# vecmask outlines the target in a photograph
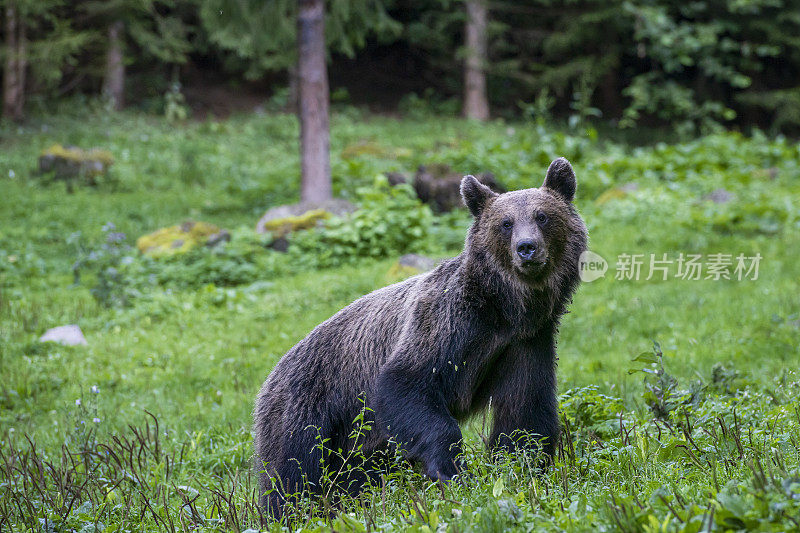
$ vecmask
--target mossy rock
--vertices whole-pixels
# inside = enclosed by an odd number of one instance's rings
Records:
[[[332,214],[322,209],[315,209],[299,215],[272,219],[265,222],[261,225],[263,232],[271,233],[276,239],[283,238],[292,233],[301,230],[310,229],[317,226],[320,222],[329,218]]]
[[[167,257],[185,253],[199,246],[205,245],[211,237],[220,234],[221,230],[215,225],[203,222],[187,221],[182,224],[163,228],[149,234],[139,237],[135,243],[141,253],[153,258]]]
[[[326,219],[332,216],[345,216],[355,211],[356,206],[346,200],[340,199],[331,199],[319,202],[306,201],[295,204],[282,205],[271,208],[260,218],[256,226],[256,232],[261,234],[268,233],[272,234],[275,239],[282,239],[295,231],[311,228],[323,224]]]
[[[96,183],[95,177],[107,174],[108,170],[114,163],[113,155],[107,150],[96,148],[86,150],[72,146],[65,147],[60,144],[54,144],[41,153],[38,160],[40,174],[55,173],[55,179],[70,180],[77,178],[82,178],[92,185]]]
[[[60,144],[55,144],[42,152],[40,156],[50,156],[79,163],[90,162],[96,161],[108,167],[112,166],[114,162],[113,155],[107,150],[96,148],[85,150],[72,146],[65,147]]]

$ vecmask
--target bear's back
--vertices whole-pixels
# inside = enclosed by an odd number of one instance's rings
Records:
[[[265,387],[276,392],[280,390],[292,398],[303,394],[307,403],[332,402],[352,404],[353,408],[360,408],[359,397],[372,395],[376,377],[380,369],[395,349],[412,314],[422,301],[430,300],[432,294],[441,294],[448,285],[452,285],[452,279],[457,269],[459,257],[444,262],[432,271],[415,276],[398,283],[378,289],[358,299],[318,326],[284,355],[267,380]]]

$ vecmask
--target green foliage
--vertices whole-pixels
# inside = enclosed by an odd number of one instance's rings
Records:
[[[98,55],[102,57],[105,51],[103,47],[106,43],[105,31],[108,25],[117,21],[123,22],[126,35],[138,49],[135,59],[137,63],[155,59],[158,63],[175,64],[186,63],[189,54],[198,46],[191,38],[196,29],[185,12],[196,9],[194,0],[89,0],[81,3],[80,10],[89,18],[90,27],[99,28],[97,41],[91,44],[100,47]]]
[[[797,83],[797,34],[800,29],[800,19],[786,13],[797,10],[798,4],[791,0],[780,2],[749,1],[694,3],[646,0],[626,2],[623,7],[635,21],[635,41],[651,62],[650,69],[635,76],[624,94],[631,98],[631,104],[627,107],[622,124],[632,125],[642,112],[676,124],[679,129],[708,131],[734,119],[737,115],[732,106],[748,102],[747,98],[723,98],[723,94],[745,94],[755,78],[764,81],[771,75],[773,60],[779,58],[790,61],[793,82]],[[784,119],[793,113],[784,111]]]
[[[368,258],[381,258],[416,251],[424,251],[429,245],[429,232],[434,218],[429,207],[420,203],[410,185],[391,187],[384,176],[377,178],[373,186],[360,188],[357,192],[360,209],[348,217],[330,219],[323,230],[306,232],[292,242],[289,255],[299,264],[308,263],[317,267],[335,266]]]
[[[13,253],[6,249],[0,247],[0,288],[7,282],[10,284],[12,279],[17,279],[27,277],[40,277],[44,275],[46,270],[46,262],[33,251],[28,245],[23,251]]]
[[[62,80],[65,71],[75,66],[83,49],[95,36],[94,30],[79,27],[73,19],[71,8],[65,0],[2,0],[0,4],[0,8],[13,7],[17,10],[18,24],[23,27],[27,42],[24,48],[25,57],[30,67],[31,79],[28,83],[46,93],[54,90]],[[0,59],[4,62],[10,51],[3,45],[0,49]]]
[[[258,235],[248,228],[240,228],[233,232],[231,241],[211,248],[199,247],[186,254],[178,255],[157,261],[147,261],[147,275],[162,285],[169,287],[184,288],[196,288],[208,285],[223,287],[250,284],[257,280],[271,277],[275,275],[279,267],[280,259],[274,256],[277,252],[268,251],[266,247],[270,239]]]
[[[632,101],[625,111],[620,123],[621,127],[633,127],[644,115],[655,116],[674,125],[679,135],[687,137],[695,133],[696,128],[705,133],[721,130],[720,121],[730,121],[736,116],[734,111],[725,107],[720,103],[712,101],[696,102],[694,91],[673,80],[665,80],[657,73],[648,73],[637,76],[623,92]]]
[[[73,266],[76,284],[80,281],[81,273],[92,272],[94,283],[90,293],[105,307],[124,307],[143,289],[154,284],[177,288],[196,288],[208,285],[220,287],[243,285],[293,272],[355,263],[368,259],[380,259],[415,251],[428,251],[432,245],[430,238],[435,221],[430,208],[420,203],[410,185],[390,187],[385,177],[380,176],[371,187],[362,187],[357,192],[360,208],[349,216],[329,219],[323,228],[300,231],[291,236],[289,252],[283,253],[268,249],[273,237],[257,234],[246,226],[233,231],[231,241],[211,248],[200,246],[186,253],[154,259],[138,255],[125,241],[125,235],[114,231],[115,227],[111,222],[102,227],[106,235],[99,246],[89,249],[79,233],[70,238],[78,250],[79,258]],[[445,244],[451,238],[457,246],[463,242],[463,226],[455,221],[457,235],[446,235],[448,227],[453,227],[452,216],[439,226]],[[441,243],[435,249],[442,250]]]
[[[600,393],[597,386],[590,386],[568,390],[560,396],[560,408],[566,427],[580,435],[598,436],[604,438],[619,431],[620,418],[624,410],[623,403],[620,399]]]
[[[782,531],[794,529],[800,516],[800,473],[795,442],[798,437],[797,398],[777,402],[761,389],[747,389],[736,401],[712,394],[671,426],[625,408],[621,399],[602,397],[621,412],[603,416],[618,416],[617,425],[584,441],[580,432],[567,431],[552,466],[542,471],[534,454],[489,453],[474,436],[467,436],[462,457],[466,472],[447,485],[430,481],[398,454],[386,458],[385,466],[371,466],[359,445],[350,450],[330,450],[328,441],[317,442],[324,456],[339,455],[346,465],[339,469],[324,469],[317,497],[292,500],[282,521],[266,524],[270,531],[366,531],[377,527],[390,531],[460,531],[465,529],[523,531],[645,530],[686,532],[743,530]],[[72,426],[57,455],[50,457],[42,450],[10,434],[0,449],[0,472],[6,488],[0,503],[0,516],[15,527],[32,527],[39,524],[76,529],[101,524],[105,527],[176,530],[189,524],[196,528],[228,527],[239,530],[261,527],[252,476],[240,474],[249,468],[249,430],[195,431],[181,436],[163,428],[163,421],[148,412],[148,418],[111,437],[103,431],[106,390],[93,386],[66,414]],[[359,496],[349,496],[341,490],[343,478],[358,471],[374,479]],[[561,404],[593,405],[599,397],[593,388],[569,391]],[[353,422],[351,442],[363,442],[363,435],[370,430],[365,408]],[[81,481],[67,485],[81,505],[71,507],[60,495],[61,486],[73,478]],[[796,391],[800,386],[797,381],[785,384]],[[38,466],[47,460],[47,470]]]
[[[134,286],[135,282],[136,272],[139,268],[136,264],[136,250],[125,243],[126,237],[125,233],[116,232],[116,226],[109,222],[102,227],[104,235],[102,244],[98,247],[91,249],[84,243],[80,231],[69,236],[68,242],[76,247],[78,258],[72,267],[75,284],[79,283],[82,275],[87,272],[94,273],[94,283],[90,291],[99,304],[104,307],[127,306],[138,293]]]
[[[489,95],[500,112],[511,115],[507,102],[530,102],[547,90],[553,101],[546,107],[573,124],[602,117],[616,121],[623,127],[655,123],[672,126],[683,136],[714,131],[738,118],[741,123],[763,125],[773,123],[774,131],[797,131],[799,106],[795,95],[800,84],[800,21],[797,0],[686,2],[667,0],[623,0],[607,1],[527,0],[490,3],[489,52]],[[414,50],[424,50],[423,66],[437,74],[438,97],[461,93],[461,62],[461,34],[464,21],[463,2],[435,1],[404,5],[390,12],[405,27],[400,39]],[[761,118],[758,113],[766,112],[773,116]]]
[[[678,382],[675,377],[666,372],[664,365],[663,356],[660,345],[654,341],[652,353],[644,352],[632,360],[646,365],[639,369],[628,370],[629,373],[644,372],[648,377],[645,381],[645,390],[643,397],[645,403],[656,418],[668,420],[675,409],[681,406],[690,404],[694,401],[698,391],[682,390],[678,389]]]
[[[230,51],[232,57],[228,59],[229,68],[243,69],[246,78],[256,78],[266,70],[286,69],[295,63],[295,2],[287,0],[279,0],[268,2],[242,2],[232,3],[219,0],[205,0],[199,3],[199,15],[210,41],[224,50]],[[271,31],[263,31],[268,26]]]
[[[552,91],[562,105],[570,102],[570,107],[584,113],[592,107],[589,103],[597,87],[604,83],[612,85],[622,66],[631,44],[626,36],[631,24],[621,13],[621,2],[607,2],[592,0],[577,5],[569,1],[531,0],[516,6],[501,3],[493,13],[503,30],[498,32],[493,46],[499,59],[492,70],[496,76],[509,79],[513,87],[525,88],[528,94],[536,94],[544,90]],[[605,105],[619,105],[619,102],[605,101]],[[533,31],[538,38],[530,38]],[[593,110],[590,115],[598,115]]]
[[[267,71],[284,70],[296,64],[296,14],[297,2],[293,0],[275,0],[268,2],[250,0],[232,3],[222,0],[199,0],[199,16],[211,42],[230,54],[228,60],[228,68],[243,71],[246,78],[253,79],[260,77]],[[367,35],[377,35],[381,40],[390,40],[399,30],[398,24],[387,15],[383,2],[372,0],[330,0],[326,3],[325,36],[329,51],[353,57],[356,51],[364,46]]]
[[[91,0],[74,5],[64,0],[4,0],[0,6],[13,6],[17,9],[27,42],[24,48],[24,59],[29,67],[30,76],[26,82],[25,93],[34,96],[41,108],[45,100],[60,97],[66,92],[85,88],[81,82],[90,78],[98,88],[104,74],[104,65],[108,42],[107,33],[109,24],[117,21],[124,22],[124,40],[130,40],[133,50],[127,54],[128,64],[135,68],[155,64],[173,64],[184,63],[189,55],[198,45],[190,39],[193,29],[186,12],[195,9],[194,0]],[[9,52],[5,46],[0,46],[0,59],[4,60]]]
[[[190,110],[186,104],[185,98],[181,92],[180,84],[176,82],[172,84],[169,90],[165,95],[164,115],[168,122],[173,123],[185,121],[188,118]]]
[[[800,128],[800,87],[767,91],[747,91],[736,96],[737,101],[749,107],[768,112],[772,115],[770,130],[774,133],[785,131],[796,135]]]
[[[488,58],[486,67],[492,108],[501,116],[516,118],[520,101],[526,115],[564,119],[575,130],[604,121],[623,128],[657,125],[685,138],[732,126],[760,127],[775,133],[797,134],[800,131],[800,11],[798,0],[716,0],[690,3],[677,0],[518,0],[489,2]],[[26,52],[31,75],[26,91],[40,110],[58,105],[52,101],[65,94],[91,96],[100,93],[111,24],[121,23],[126,67],[137,89],[133,101],[154,112],[164,111],[164,95],[168,100],[179,97],[170,87],[174,82],[195,82],[195,70],[177,68],[191,61],[200,69],[224,74],[232,90],[249,81],[265,78],[275,96],[267,107],[284,110],[289,95],[286,88],[275,88],[275,80],[285,75],[290,78],[296,61],[296,3],[294,0],[89,0],[73,6],[64,0],[6,0],[4,5],[18,5],[29,42]],[[452,0],[326,0],[326,42],[338,96],[352,93],[357,101],[399,102],[397,109],[418,121],[429,114],[457,114],[463,89],[465,2]],[[382,89],[364,93],[359,80],[352,80],[352,59],[373,70],[382,70]],[[186,105],[167,101],[167,115],[180,120]],[[398,57],[406,58],[408,64],[398,65]],[[0,59],[9,52],[0,46]]]
[[[438,115],[456,116],[460,107],[460,102],[454,98],[446,99],[440,99],[432,88],[427,88],[421,96],[415,93],[410,93],[402,98],[398,104],[398,109],[403,115],[416,120],[423,120]]]

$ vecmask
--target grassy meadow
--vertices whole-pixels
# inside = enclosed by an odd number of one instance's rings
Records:
[[[332,117],[332,164],[336,194],[362,205],[354,223],[339,221],[299,236],[286,255],[270,250],[252,228],[266,208],[295,201],[298,189],[297,124],[292,116],[262,114],[172,125],[160,118],[131,112],[113,115],[87,107],[0,128],[0,531],[276,530],[518,531],[785,531],[800,528],[800,253],[800,147],[789,139],[721,133],[681,143],[632,146],[608,140],[591,128],[560,131],[542,124],[494,122],[484,125],[443,117],[401,119],[367,115],[346,107]],[[355,500],[328,498],[300,509],[284,523],[261,524],[254,503],[255,479],[250,470],[252,405],[258,388],[281,355],[319,323],[359,296],[398,279],[389,272],[401,254],[414,251],[439,258],[458,254],[469,221],[465,212],[435,217],[406,192],[390,192],[378,177],[389,170],[412,174],[419,164],[445,163],[463,174],[490,170],[510,189],[539,186],[549,161],[561,155],[571,159],[579,179],[576,203],[590,230],[590,249],[609,261],[606,276],[581,286],[562,325],[559,346],[559,383],[565,432],[558,460],[546,473],[537,472],[530,457],[490,456],[480,441],[490,422],[477,418],[465,428],[468,481],[437,486],[407,465]],[[109,176],[94,187],[78,186],[73,193],[35,173],[38,154],[55,143],[108,149],[116,159]],[[138,236],[189,219],[209,222],[232,231],[231,243],[162,261],[141,257],[132,246]],[[78,323],[89,345],[69,347],[37,341],[45,329]],[[678,256],[701,255],[700,280],[678,277]],[[736,279],[738,255],[760,258],[757,279]],[[714,253],[729,256],[728,279],[707,279]],[[640,279],[620,279],[625,256],[642,255]],[[660,261],[666,253],[667,280],[659,270],[648,280],[651,254]]]

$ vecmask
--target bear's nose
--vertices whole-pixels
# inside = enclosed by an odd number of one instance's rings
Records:
[[[517,253],[521,259],[526,261],[531,260],[536,252],[536,244],[532,241],[523,241],[517,244]]]

